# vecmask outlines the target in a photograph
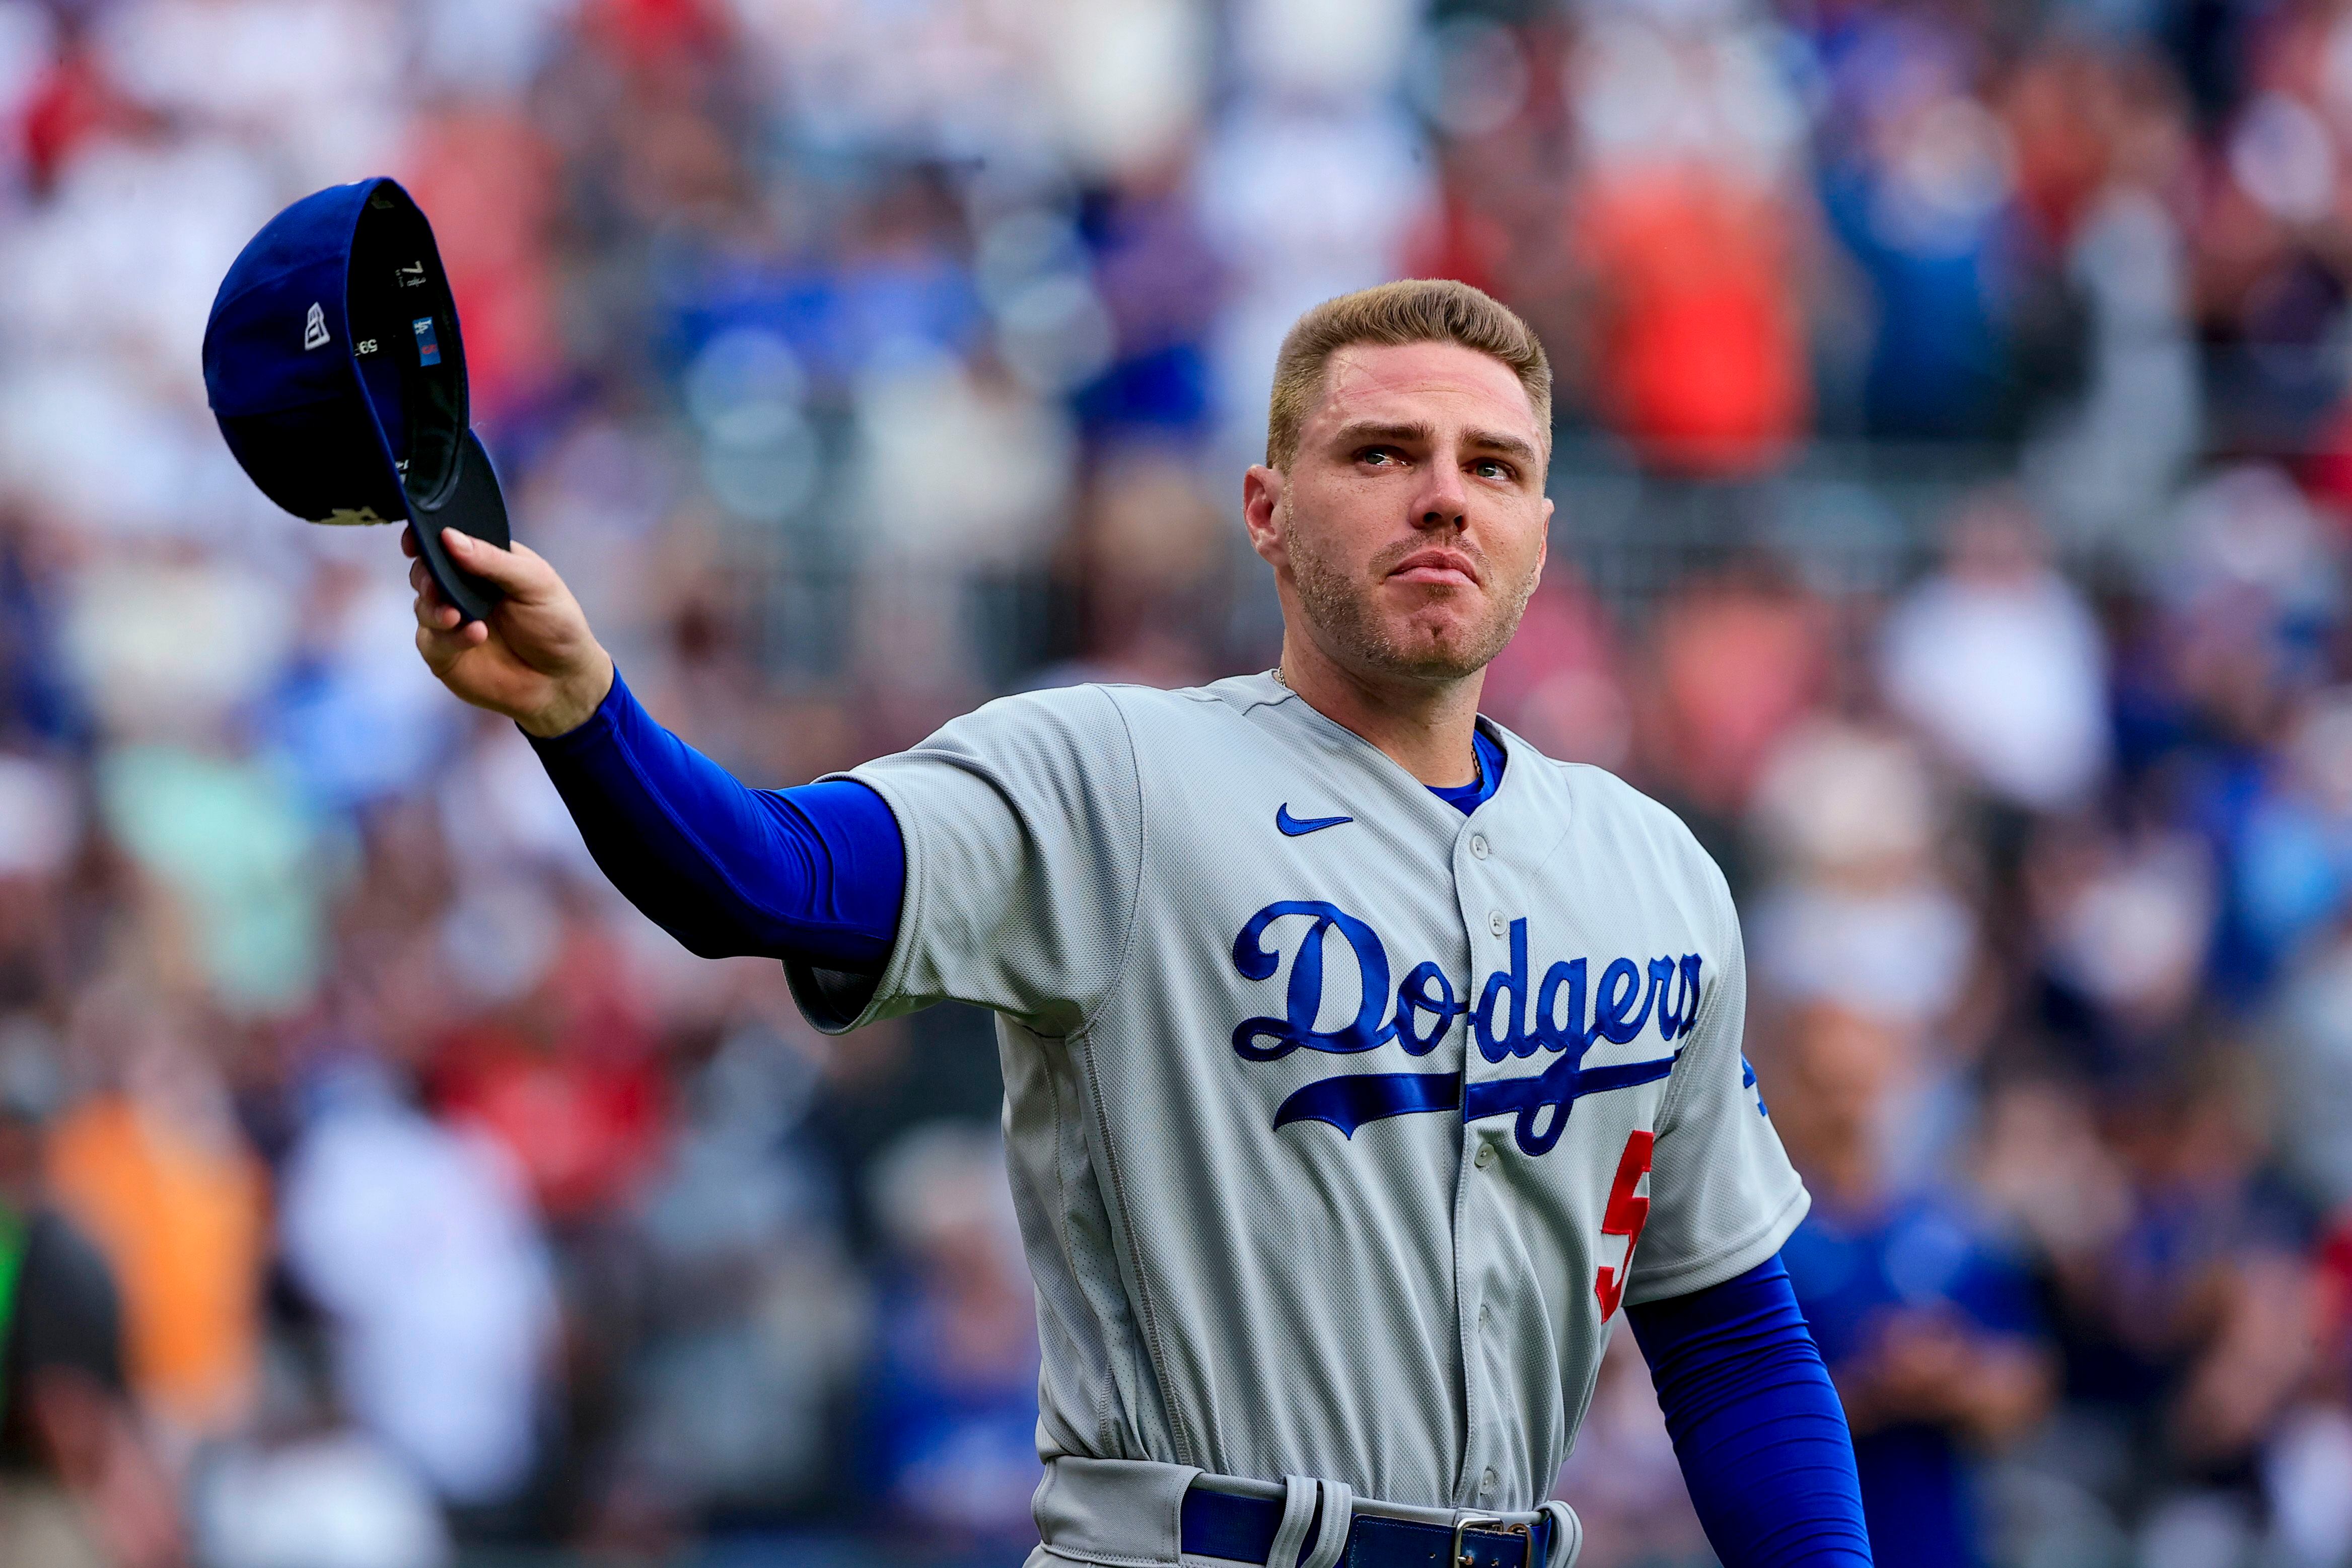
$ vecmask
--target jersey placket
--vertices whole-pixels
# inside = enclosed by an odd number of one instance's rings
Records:
[[[1453,859],[1456,900],[1471,954],[1468,994],[1459,998],[1465,1111],[1460,1186],[1454,1242],[1457,1325],[1464,1376],[1465,1441],[1454,1496],[1457,1507],[1495,1508],[1503,1487],[1502,1425],[1508,1417],[1493,1373],[1503,1356],[1491,1340],[1510,1316],[1495,1303],[1506,1282],[1495,1241],[1498,1206],[1509,1203],[1508,1179],[1515,1152],[1507,1148],[1507,1122],[1497,1120],[1477,1124],[1467,1118],[1470,1083],[1507,1074],[1517,1063],[1489,1063],[1478,1047],[1471,1023],[1483,977],[1510,970],[1513,925],[1524,902],[1519,883],[1480,820],[1485,810],[1473,813],[1456,837]]]

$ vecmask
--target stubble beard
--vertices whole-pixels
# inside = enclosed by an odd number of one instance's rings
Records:
[[[1373,608],[1379,585],[1394,562],[1376,560],[1370,583],[1360,583],[1306,544],[1294,526],[1284,527],[1285,546],[1301,606],[1309,622],[1352,663],[1370,673],[1428,681],[1459,680],[1479,671],[1499,655],[1516,631],[1537,583],[1537,574],[1530,570],[1503,595],[1486,597],[1487,613],[1479,620],[1433,637],[1399,638],[1394,624],[1383,620]],[[1408,541],[1392,552],[1398,561],[1425,547],[1426,541]],[[1480,556],[1479,564],[1492,584],[1492,563]]]

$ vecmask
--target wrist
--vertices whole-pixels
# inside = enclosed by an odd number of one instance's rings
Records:
[[[517,723],[529,736],[542,740],[554,739],[586,723],[596,712],[613,688],[615,666],[608,654],[598,646],[586,671],[558,680],[553,697],[531,713],[517,716]]]

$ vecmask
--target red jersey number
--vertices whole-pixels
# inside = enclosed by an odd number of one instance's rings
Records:
[[[1650,1211],[1650,1198],[1636,1194],[1640,1183],[1651,1168],[1654,1134],[1647,1130],[1631,1133],[1617,1169],[1601,1227],[1603,1237],[1624,1237],[1626,1241],[1622,1262],[1618,1268],[1600,1267],[1594,1287],[1603,1322],[1610,1321],[1621,1304],[1634,1252]]]

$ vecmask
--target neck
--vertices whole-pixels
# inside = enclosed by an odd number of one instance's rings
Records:
[[[1454,787],[1475,782],[1475,724],[1485,671],[1452,680],[1433,681],[1365,674],[1339,665],[1294,629],[1286,632],[1280,669],[1284,681],[1314,709],[1375,746],[1426,786]]]

